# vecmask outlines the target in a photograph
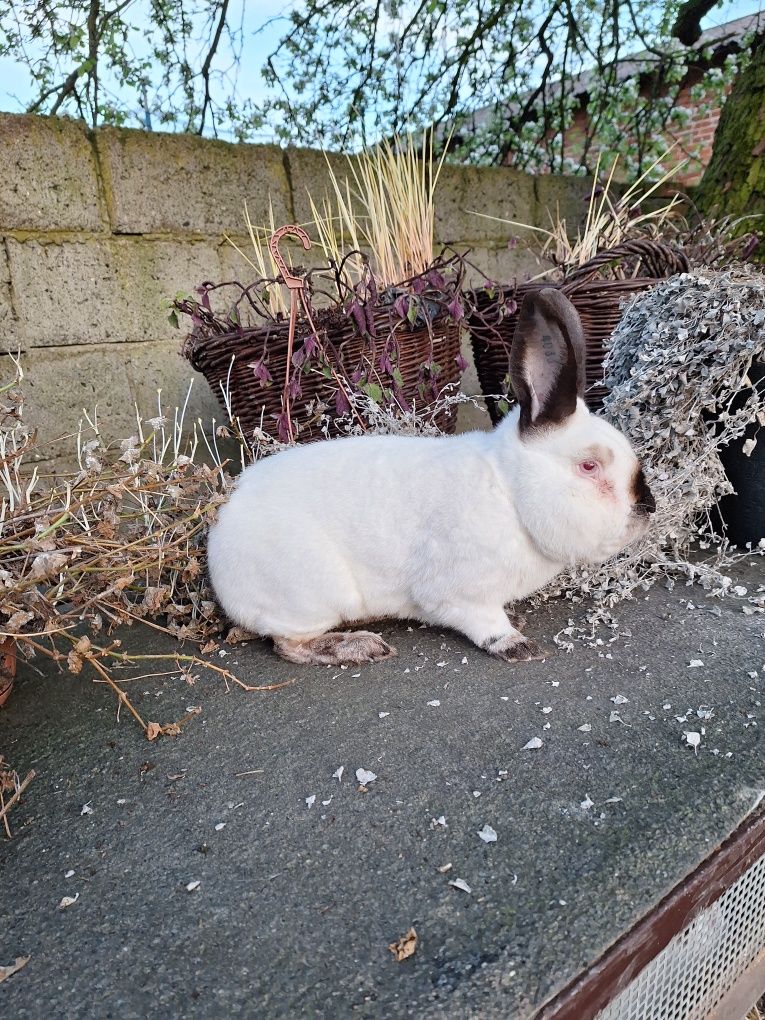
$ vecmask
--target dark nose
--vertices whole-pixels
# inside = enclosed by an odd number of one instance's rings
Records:
[[[641,467],[639,468],[635,476],[633,486],[633,492],[635,500],[635,509],[638,513],[647,514],[655,513],[656,507],[655,499],[647,484]]]

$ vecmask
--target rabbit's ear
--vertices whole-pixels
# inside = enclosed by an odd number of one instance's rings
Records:
[[[575,411],[577,397],[584,396],[586,350],[582,326],[576,309],[560,291],[552,288],[545,288],[525,295],[511,349],[510,366],[511,380],[521,408],[520,421],[521,430],[535,426],[559,424]]]

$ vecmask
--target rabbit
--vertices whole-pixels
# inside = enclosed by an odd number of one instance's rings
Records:
[[[345,437],[288,449],[246,468],[211,528],[208,541],[209,578],[219,603],[232,622],[252,633],[272,638],[276,652],[293,663],[341,665],[386,659],[397,653],[379,634],[346,626],[384,618],[412,619],[459,632],[482,649],[509,662],[543,657],[537,642],[523,635],[504,608],[540,589],[568,565],[603,562],[646,531],[655,505],[640,464],[627,439],[608,423],[590,413],[584,401],[585,342],[579,315],[557,289],[545,288],[525,296],[511,350],[511,378],[518,403],[493,431],[434,437],[369,436]]]

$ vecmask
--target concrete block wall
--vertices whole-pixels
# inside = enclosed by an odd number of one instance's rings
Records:
[[[170,301],[179,292],[190,293],[200,281],[247,277],[248,267],[224,238],[227,234],[247,249],[243,207],[246,199],[253,223],[268,223],[270,204],[276,223],[310,221],[306,187],[319,199],[329,185],[323,155],[309,150],[225,143],[188,136],[110,129],[91,132],[78,122],[37,116],[0,114],[0,149],[3,171],[0,187],[0,375],[9,375],[8,351],[22,351],[29,417],[48,438],[75,427],[83,409],[98,407],[99,424],[108,438],[126,437],[133,429],[135,403],[147,416],[156,413],[158,386],[168,408],[183,402],[190,379],[196,376],[189,405],[191,418],[221,416],[207,383],[177,354],[183,337],[168,321]],[[536,265],[529,253],[507,246],[516,229],[472,214],[476,211],[535,224],[547,224],[546,208],[563,207],[569,224],[581,219],[590,185],[586,180],[527,176],[511,168],[444,168],[438,192],[437,241],[472,250],[471,261],[492,279],[507,280],[532,273]],[[476,390],[475,376],[468,373],[465,388]]]

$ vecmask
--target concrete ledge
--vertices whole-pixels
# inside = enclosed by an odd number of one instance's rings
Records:
[[[254,224],[269,223],[269,196],[277,225],[291,220],[290,193],[281,151],[277,146],[234,144],[183,135],[157,134],[125,129],[103,129],[97,133],[96,140],[106,184],[114,233],[190,232],[213,235],[231,232],[241,233],[244,228],[244,204],[246,200]]]
[[[3,156],[3,183],[0,189],[0,225],[1,229],[44,230],[69,229],[91,231],[109,229],[100,197],[97,168],[94,152],[83,125],[63,118],[0,114],[0,150]]]
[[[29,966],[2,986],[3,1015],[21,1020],[81,1020],[98,1001],[98,1016],[228,1020],[233,1017],[295,1017],[531,1020],[542,1006],[661,901],[748,815],[763,785],[762,680],[746,676],[762,662],[762,616],[743,616],[738,599],[711,600],[702,588],[681,586],[619,605],[613,645],[577,642],[573,655],[558,650],[545,661],[510,665],[491,658],[454,633],[384,621],[382,630],[399,657],[344,672],[283,662],[261,640],[227,648],[226,659],[212,658],[252,685],[295,681],[276,691],[246,693],[204,670],[191,689],[175,673],[125,684],[142,717],[164,723],[183,717],[190,702],[203,708],[177,737],[149,743],[125,712],[116,720],[114,695],[89,672],[75,678],[44,658],[20,663],[17,687],[0,715],[2,751],[23,776],[33,766],[39,775],[9,817],[15,839],[4,842],[0,886],[5,957],[31,956]],[[529,613],[528,632],[546,647],[572,616],[584,623],[585,608],[559,600]],[[128,651],[174,656],[180,646],[167,636],[137,625],[118,633]],[[715,707],[696,756],[683,737],[701,704]],[[396,964],[387,946],[414,925],[420,938],[414,958]],[[762,565],[741,562],[732,576],[752,593],[763,580]],[[365,793],[353,779],[359,766],[378,774]],[[139,663],[120,679],[174,667]],[[688,670],[703,631],[705,668]],[[498,835],[489,845],[477,835],[487,823]],[[57,909],[61,896],[78,894],[76,906]],[[608,721],[619,693],[622,724]],[[533,735],[543,739],[541,749],[523,750]]]

